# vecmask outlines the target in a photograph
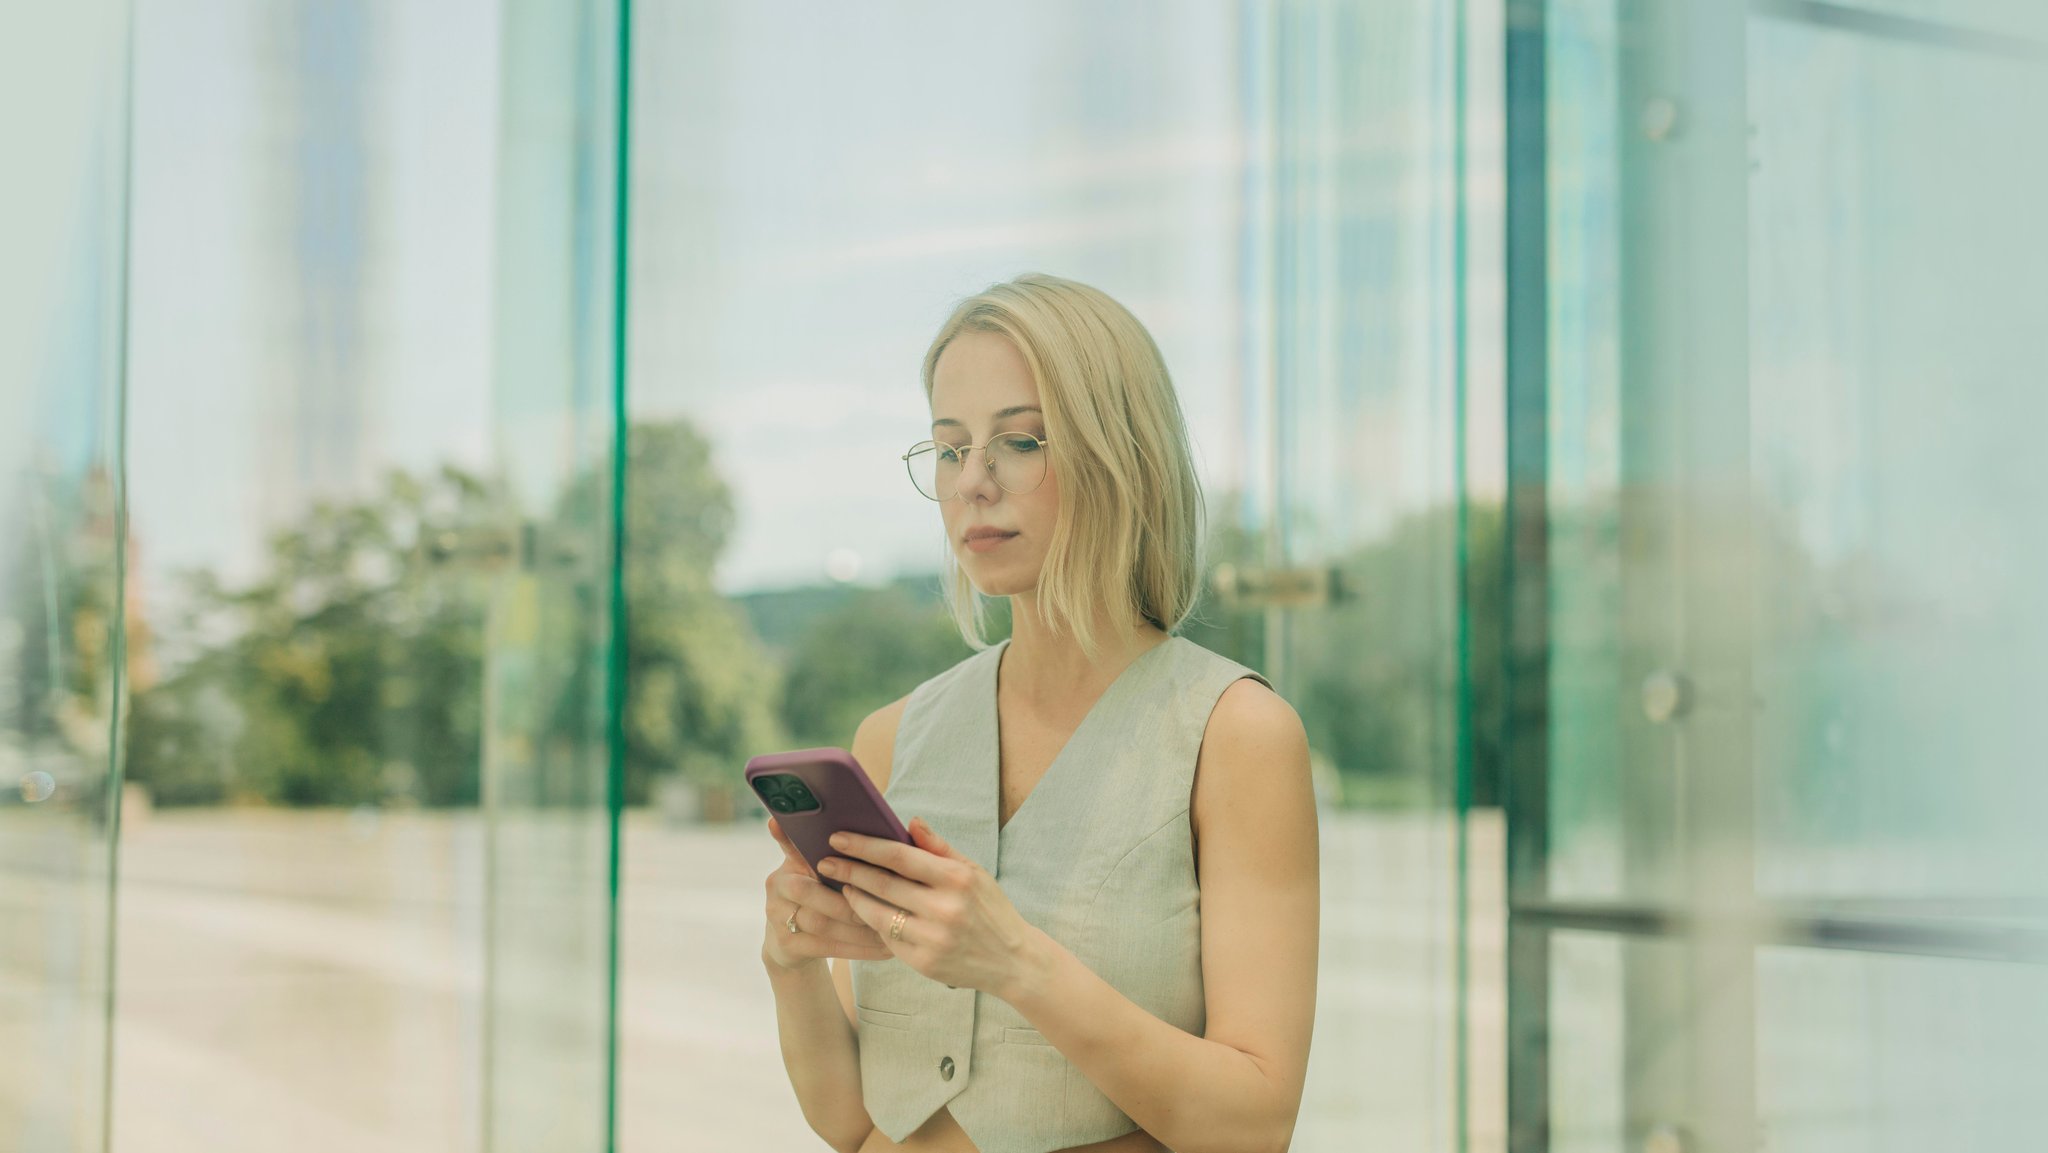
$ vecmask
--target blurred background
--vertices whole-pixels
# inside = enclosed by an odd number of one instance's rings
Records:
[[[1049,0],[1031,5],[620,0],[78,0],[0,12],[0,1149],[40,1152],[818,1149],[785,1078],[759,953],[762,879],[781,859],[739,774],[755,753],[849,742],[860,718],[970,654],[939,605],[940,523],[897,459],[929,422],[917,370],[955,300],[1025,270],[1088,281],[1128,305],[1159,341],[1187,412],[1209,510],[1204,598],[1183,635],[1266,673],[1307,724],[1321,812],[1323,934],[1317,1024],[1295,1149],[1649,1153],[2033,1148],[2048,1057],[2048,785],[2038,712],[2048,693],[2048,472],[2035,443],[2048,420],[2048,9],[2033,0]]]

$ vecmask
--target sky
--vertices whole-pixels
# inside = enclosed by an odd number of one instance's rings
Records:
[[[1375,316],[1365,375],[1302,380],[1297,411],[1275,412],[1258,403],[1275,332],[1263,327],[1245,214],[1275,207],[1257,200],[1255,140],[1244,127],[1252,74],[1236,3],[960,5],[759,5],[677,0],[640,8],[634,64],[628,393],[634,419],[689,418],[706,431],[739,507],[738,528],[714,575],[724,593],[845,579],[868,583],[940,566],[939,511],[910,488],[898,457],[929,425],[917,371],[931,336],[957,299],[1026,270],[1094,283],[1131,308],[1160,344],[1184,408],[1212,512],[1254,513],[1217,507],[1269,473],[1275,422],[1290,428],[1305,522],[1330,546],[1383,530],[1404,510],[1441,497],[1448,450],[1428,345],[1447,338],[1443,314],[1409,304]],[[360,431],[353,446],[367,477],[389,467],[521,468],[553,418],[569,436],[568,403],[502,423],[491,380],[505,368],[507,299],[533,299],[532,268],[577,270],[547,247],[573,229],[571,184],[557,189],[563,217],[531,231],[536,192],[505,174],[569,170],[501,126],[506,93],[573,84],[573,44],[529,56],[508,50],[495,3],[368,4],[363,52],[298,55],[287,4],[209,0],[138,8],[129,451],[133,521],[145,582],[161,600],[175,571],[202,565],[245,579],[260,562],[265,527],[305,503],[279,447],[313,420],[292,399],[323,325],[292,256],[294,230],[337,217],[361,224]],[[1329,244],[1388,244],[1399,283],[1443,280],[1442,189],[1409,178],[1353,209],[1383,233],[1331,232]],[[1433,99],[1430,77],[1392,52],[1375,80],[1383,115],[1358,129],[1420,170],[1436,122],[1403,109]],[[300,70],[359,58],[361,140],[309,144]],[[1370,310],[1387,286],[1365,286],[1330,302]],[[759,468],[760,445],[773,445],[793,467]],[[331,171],[359,160],[361,185],[336,183]]]

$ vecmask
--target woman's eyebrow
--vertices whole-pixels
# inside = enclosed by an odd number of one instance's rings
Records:
[[[1019,405],[1005,408],[994,414],[994,421],[998,421],[1027,412],[1039,412],[1042,416],[1042,409],[1033,405]],[[934,420],[932,427],[936,429],[943,425],[966,428],[965,424],[957,420],[946,418]]]

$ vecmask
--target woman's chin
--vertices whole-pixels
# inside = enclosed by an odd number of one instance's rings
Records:
[[[999,565],[980,566],[968,560],[962,560],[962,567],[969,577],[970,583],[978,594],[988,598],[1007,597],[1030,591],[1033,586],[1032,582],[1021,581],[1005,575]]]

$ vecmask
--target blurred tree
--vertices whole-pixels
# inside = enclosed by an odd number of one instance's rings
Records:
[[[1327,762],[1350,783],[1346,796],[1359,803],[1405,805],[1447,800],[1454,787],[1459,688],[1458,615],[1465,612],[1471,637],[1469,736],[1479,801],[1492,798],[1493,769],[1499,759],[1502,665],[1497,647],[1505,592],[1499,575],[1501,519],[1498,506],[1475,504],[1466,509],[1467,582],[1462,594],[1457,582],[1458,510],[1448,506],[1414,514],[1374,540],[1324,562],[1339,570],[1346,595],[1324,606],[1289,611],[1289,659],[1283,690],[1302,717],[1315,758]],[[1265,673],[1266,610],[1233,604],[1215,595],[1212,578],[1221,565],[1264,568],[1265,538],[1226,514],[1211,523],[1204,591],[1181,635]],[[1226,493],[1212,508],[1235,509],[1237,495]]]
[[[675,772],[698,784],[738,785],[749,756],[790,746],[775,707],[780,678],[743,611],[713,588],[713,572],[728,543],[736,515],[731,490],[714,469],[711,444],[689,421],[639,423],[630,430],[624,580],[628,609],[627,690],[625,709],[627,803],[645,803],[652,778]]]
[[[206,572],[188,577],[187,610],[175,631],[201,652],[163,683],[137,696],[130,731],[130,772],[168,804],[244,799],[301,805],[415,801],[431,805],[473,804],[478,799],[484,635],[491,576],[436,554],[437,541],[487,539],[521,520],[502,491],[454,468],[424,480],[394,472],[377,500],[354,506],[321,505],[302,524],[273,538],[266,575],[248,588],[229,590]],[[732,528],[732,495],[713,470],[709,443],[681,420],[635,426],[629,433],[626,583],[627,598],[626,803],[644,803],[655,776],[680,772],[700,781],[736,782],[747,756],[788,744],[776,710],[780,681],[742,612],[713,590],[711,575]],[[608,515],[609,477],[591,472],[568,485],[536,538],[565,550],[578,609],[546,613],[534,642],[548,651],[535,667],[570,670],[561,682],[540,686],[547,717],[536,756],[602,741],[604,649],[593,628],[607,559],[582,548]]]
[[[0,765],[18,773],[33,768],[52,773],[59,791],[81,798],[84,809],[104,819],[102,799],[111,758],[110,737],[115,705],[113,628],[121,602],[116,557],[116,488],[106,470],[94,464],[75,474],[40,468],[24,469],[9,490],[16,499],[0,512],[0,585],[9,603],[0,604]],[[0,789],[13,787],[12,775],[0,781]]]
[[[1459,586],[1459,520],[1455,506],[1435,507],[1405,517],[1383,535],[1333,560],[1352,595],[1315,613],[1315,627],[1294,632],[1292,679],[1309,740],[1347,779],[1346,796],[1371,803],[1448,805],[1454,796],[1458,726],[1467,722],[1474,768],[1494,764],[1501,704],[1501,662],[1490,648],[1503,602],[1500,583],[1477,575],[1497,569],[1500,519],[1496,506],[1471,505],[1465,518],[1468,582]],[[1476,645],[1460,685],[1459,634],[1461,613]],[[1460,717],[1460,689],[1469,692],[1469,715]]]
[[[319,504],[300,524],[271,538],[269,571],[250,587],[230,590],[205,571],[187,576],[185,609],[176,632],[200,653],[163,682],[134,694],[129,733],[129,775],[166,804],[248,800],[300,805],[412,802],[434,805],[474,804],[478,795],[481,639],[487,590],[481,575],[444,568],[431,553],[435,542],[505,520],[507,503],[500,492],[454,468],[424,479],[393,472],[377,499],[358,505]]]
[[[972,653],[937,599],[903,585],[855,590],[835,608],[816,619],[792,652],[781,701],[782,715],[796,747],[836,746],[848,749],[858,725],[871,711],[888,704]]]

